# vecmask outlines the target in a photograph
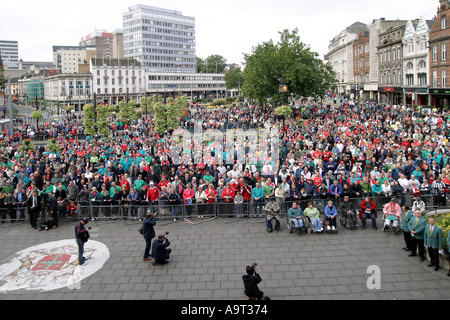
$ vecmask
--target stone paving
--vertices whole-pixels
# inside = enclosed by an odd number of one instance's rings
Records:
[[[379,230],[347,230],[338,225],[338,234],[289,234],[283,220],[283,231],[269,233],[265,231],[264,219],[243,219],[221,218],[195,224],[187,224],[183,221],[159,220],[156,229],[157,235],[168,230],[173,252],[169,264],[154,266],[142,260],[145,242],[138,232],[139,222],[130,220],[98,221],[90,222],[92,240],[105,244],[110,249],[110,257],[99,271],[82,281],[77,289],[64,288],[45,292],[18,290],[0,294],[2,300],[175,300],[247,300],[243,293],[242,275],[246,266],[256,262],[263,280],[259,287],[273,300],[292,300],[309,299],[324,300],[343,299],[347,300],[372,299],[403,300],[418,299],[450,299],[450,280],[444,267],[437,271],[427,267],[428,261],[420,262],[419,257],[410,257],[401,249],[404,245],[402,236]],[[34,245],[57,240],[74,239],[74,222],[65,222],[61,227],[47,231],[36,231],[24,223],[0,228],[0,264],[7,262],[17,252]],[[374,265],[380,268],[380,289],[368,289],[368,280],[373,274],[367,268]],[[379,217],[378,226],[382,223]]]

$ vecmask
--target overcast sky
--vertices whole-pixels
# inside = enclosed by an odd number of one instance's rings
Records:
[[[419,18],[431,19],[435,17],[440,0],[281,0],[277,1],[269,0],[173,0],[169,1],[159,0],[148,1],[112,0],[78,0],[72,1],[50,0],[17,0],[2,2],[0,9],[0,40],[19,40],[19,56],[25,61],[52,61],[52,45],[78,45],[80,39],[97,29],[111,32],[122,27],[122,14],[128,11],[128,7],[134,4],[142,4],[180,11],[185,15],[195,17],[196,21],[196,49],[198,57],[205,58],[209,55],[216,54],[224,56],[229,63],[243,63],[243,53],[251,53],[254,46],[271,39],[276,43],[279,39],[279,30],[299,28],[300,40],[310,46],[312,50],[320,54],[320,59],[326,54],[329,41],[347,27],[355,22],[369,23],[378,18],[407,20]]]

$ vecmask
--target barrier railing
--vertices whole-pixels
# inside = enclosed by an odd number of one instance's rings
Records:
[[[148,211],[158,212],[158,219],[189,220],[199,218],[242,218],[265,217],[264,207],[269,203],[268,199],[257,201],[252,200],[239,203],[230,202],[225,199],[218,199],[211,203],[185,203],[180,200],[181,204],[171,205],[166,202],[130,201],[119,201],[107,204],[99,202],[82,201],[74,202],[66,201],[58,203],[57,215],[59,224],[69,220],[77,220],[85,217],[96,220],[121,219],[142,220]],[[329,197],[312,196],[301,199],[289,198],[283,199],[274,199],[280,204],[281,215],[286,216],[289,209],[295,201],[303,212],[309,201],[314,205],[322,214],[328,201],[332,201],[334,206],[339,210],[340,205],[344,198],[328,196]],[[0,226],[11,225],[17,222],[30,222],[30,208],[25,205],[4,207],[0,207]],[[444,197],[431,194],[420,196],[426,205],[422,208],[423,214],[432,212],[436,214],[445,211],[450,212],[449,202],[445,193]],[[38,224],[52,218],[48,202],[44,200],[36,215]],[[382,212],[383,206],[391,200],[392,196],[370,196],[376,205],[376,211]],[[416,197],[406,194],[400,197],[394,197],[399,205],[406,205],[412,209]],[[359,212],[361,202],[365,200],[365,197],[349,198],[354,205]]]

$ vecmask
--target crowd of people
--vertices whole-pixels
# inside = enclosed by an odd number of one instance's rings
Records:
[[[329,200],[339,209],[345,197],[359,200],[358,204],[375,202],[379,211],[393,198],[399,206],[414,206],[423,212],[426,207],[446,206],[450,187],[449,110],[424,109],[401,106],[391,106],[369,103],[361,105],[326,105],[304,104],[293,109],[292,117],[276,116],[271,106],[234,106],[229,109],[191,108],[180,121],[179,130],[193,131],[194,127],[199,125],[205,133],[213,129],[224,131],[270,128],[278,130],[276,135],[269,133],[270,143],[255,145],[253,137],[244,135],[244,141],[232,141],[224,134],[224,144],[234,143],[234,154],[219,151],[211,140],[189,145],[191,158],[182,157],[183,163],[173,162],[173,149],[177,142],[172,136],[173,130],[162,133],[154,132],[152,119],[143,117],[130,124],[123,124],[115,115],[111,116],[110,137],[85,136],[82,116],[73,115],[60,122],[43,123],[38,126],[27,124],[16,128],[13,137],[3,131],[1,148],[0,177],[0,203],[3,221],[9,215],[10,220],[23,219],[28,211],[32,227],[36,227],[39,203],[45,203],[54,219],[53,227],[57,227],[60,216],[81,215],[91,218],[128,216],[133,219],[142,218],[150,207],[176,219],[181,216],[221,214],[230,214],[230,209],[239,218],[253,213],[258,217],[273,198],[279,204],[282,211],[286,213],[294,200],[304,212],[308,202],[317,203],[324,209]],[[60,152],[52,152],[44,146],[21,152],[20,145],[24,139],[53,138],[61,145]],[[366,218],[372,218],[376,211],[369,208],[361,213]],[[196,157],[201,150],[203,157]]]

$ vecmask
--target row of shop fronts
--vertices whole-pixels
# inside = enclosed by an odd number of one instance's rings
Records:
[[[379,103],[393,105],[398,104],[402,105],[423,106],[431,106],[439,108],[448,108],[450,100],[450,88],[413,88],[391,87],[379,87],[378,91],[379,95]]]
[[[448,109],[450,104],[450,88],[407,87],[379,86],[370,87],[364,84],[362,85],[350,85],[338,88],[332,96],[337,101],[350,101],[361,102],[372,101],[380,104],[393,105],[429,106]]]

